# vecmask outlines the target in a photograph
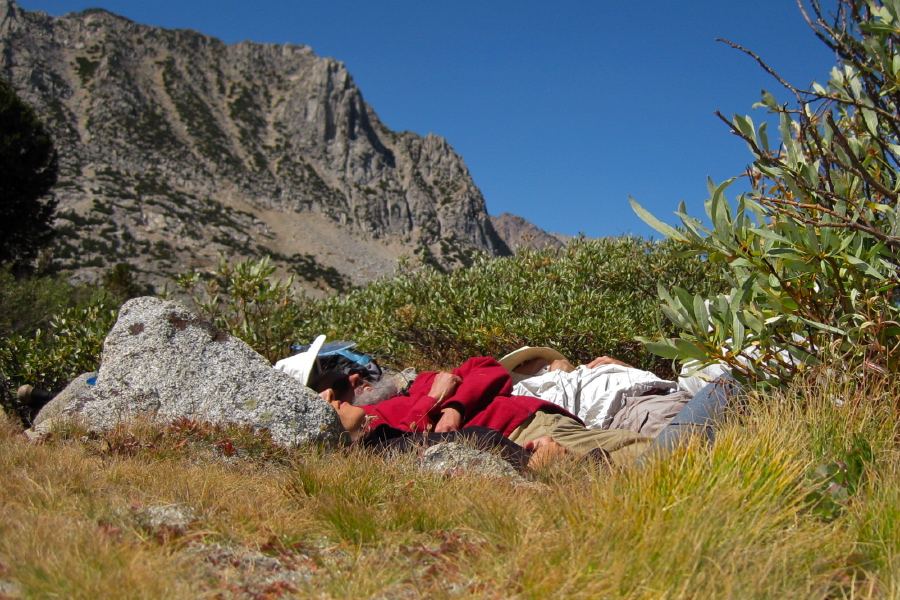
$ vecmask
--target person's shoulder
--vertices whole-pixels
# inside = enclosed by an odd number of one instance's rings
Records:
[[[480,368],[489,367],[493,368],[498,367],[505,370],[495,358],[491,357],[472,357],[460,366],[460,368]]]

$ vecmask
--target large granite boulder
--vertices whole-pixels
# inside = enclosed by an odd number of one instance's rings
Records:
[[[289,447],[309,442],[337,442],[343,430],[336,412],[314,392],[283,372],[274,370],[269,362],[241,340],[227,335],[201,319],[179,303],[150,297],[132,299],[122,306],[117,322],[105,339],[100,368],[93,386],[80,378],[43,409],[35,419],[36,426],[47,426],[46,420],[71,415],[98,429],[108,428],[125,419],[147,414],[162,422],[182,417],[214,423],[236,423],[269,430],[275,442]]]

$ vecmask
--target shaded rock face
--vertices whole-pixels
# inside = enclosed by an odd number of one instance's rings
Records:
[[[126,419],[146,414],[162,422],[181,417],[213,423],[236,423],[269,430],[275,442],[289,447],[311,442],[336,443],[343,432],[336,411],[311,390],[284,373],[273,369],[271,365],[242,341],[224,334],[176,302],[144,297],[131,300],[122,307],[117,321],[104,343],[101,365],[94,387],[79,380],[75,392],[66,390],[37,416],[36,423],[62,416],[74,416],[97,428],[109,428]]]
[[[334,287],[343,278],[353,284],[393,270],[401,253],[446,266],[465,264],[475,250],[503,256],[510,251],[491,226],[482,195],[461,159],[443,138],[390,131],[367,104],[342,62],[316,56],[309,47],[245,42],[230,45],[196,32],[148,27],[98,9],[56,18],[23,10],[10,0],[0,0],[0,72],[46,121],[60,149],[61,171],[57,190],[62,263],[83,279],[96,279],[106,266],[127,260],[158,283],[168,274],[213,265],[220,252],[246,257],[270,254],[303,279]],[[377,245],[335,244],[322,231],[324,223],[343,236]]]

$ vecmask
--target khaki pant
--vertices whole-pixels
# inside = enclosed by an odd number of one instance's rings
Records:
[[[607,430],[587,429],[576,420],[563,414],[538,411],[518,427],[507,437],[520,446],[547,434],[572,453],[584,455],[597,448],[605,450],[609,455],[612,463],[616,466],[622,467],[631,465],[639,455],[643,453],[651,443],[651,439],[630,431],[613,429]]]

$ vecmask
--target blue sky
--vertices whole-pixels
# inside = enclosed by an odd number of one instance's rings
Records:
[[[764,118],[763,110],[750,111],[764,87],[786,102],[789,98],[749,57],[714,40],[722,36],[755,51],[788,80],[803,87],[813,80],[824,82],[836,60],[812,34],[793,0],[653,0],[626,2],[575,0],[536,1],[532,0],[312,0],[215,0],[19,0],[20,7],[59,15],[97,6],[147,25],[193,29],[231,43],[243,40],[309,45],[319,55],[343,60],[368,102],[390,129],[443,135],[466,162],[492,213],[515,212],[549,231],[595,237],[630,233],[646,236],[655,234],[629,209],[629,194],[668,223],[681,200],[700,217],[709,177],[717,181],[742,173],[750,160],[748,149],[713,115],[715,110]]]

